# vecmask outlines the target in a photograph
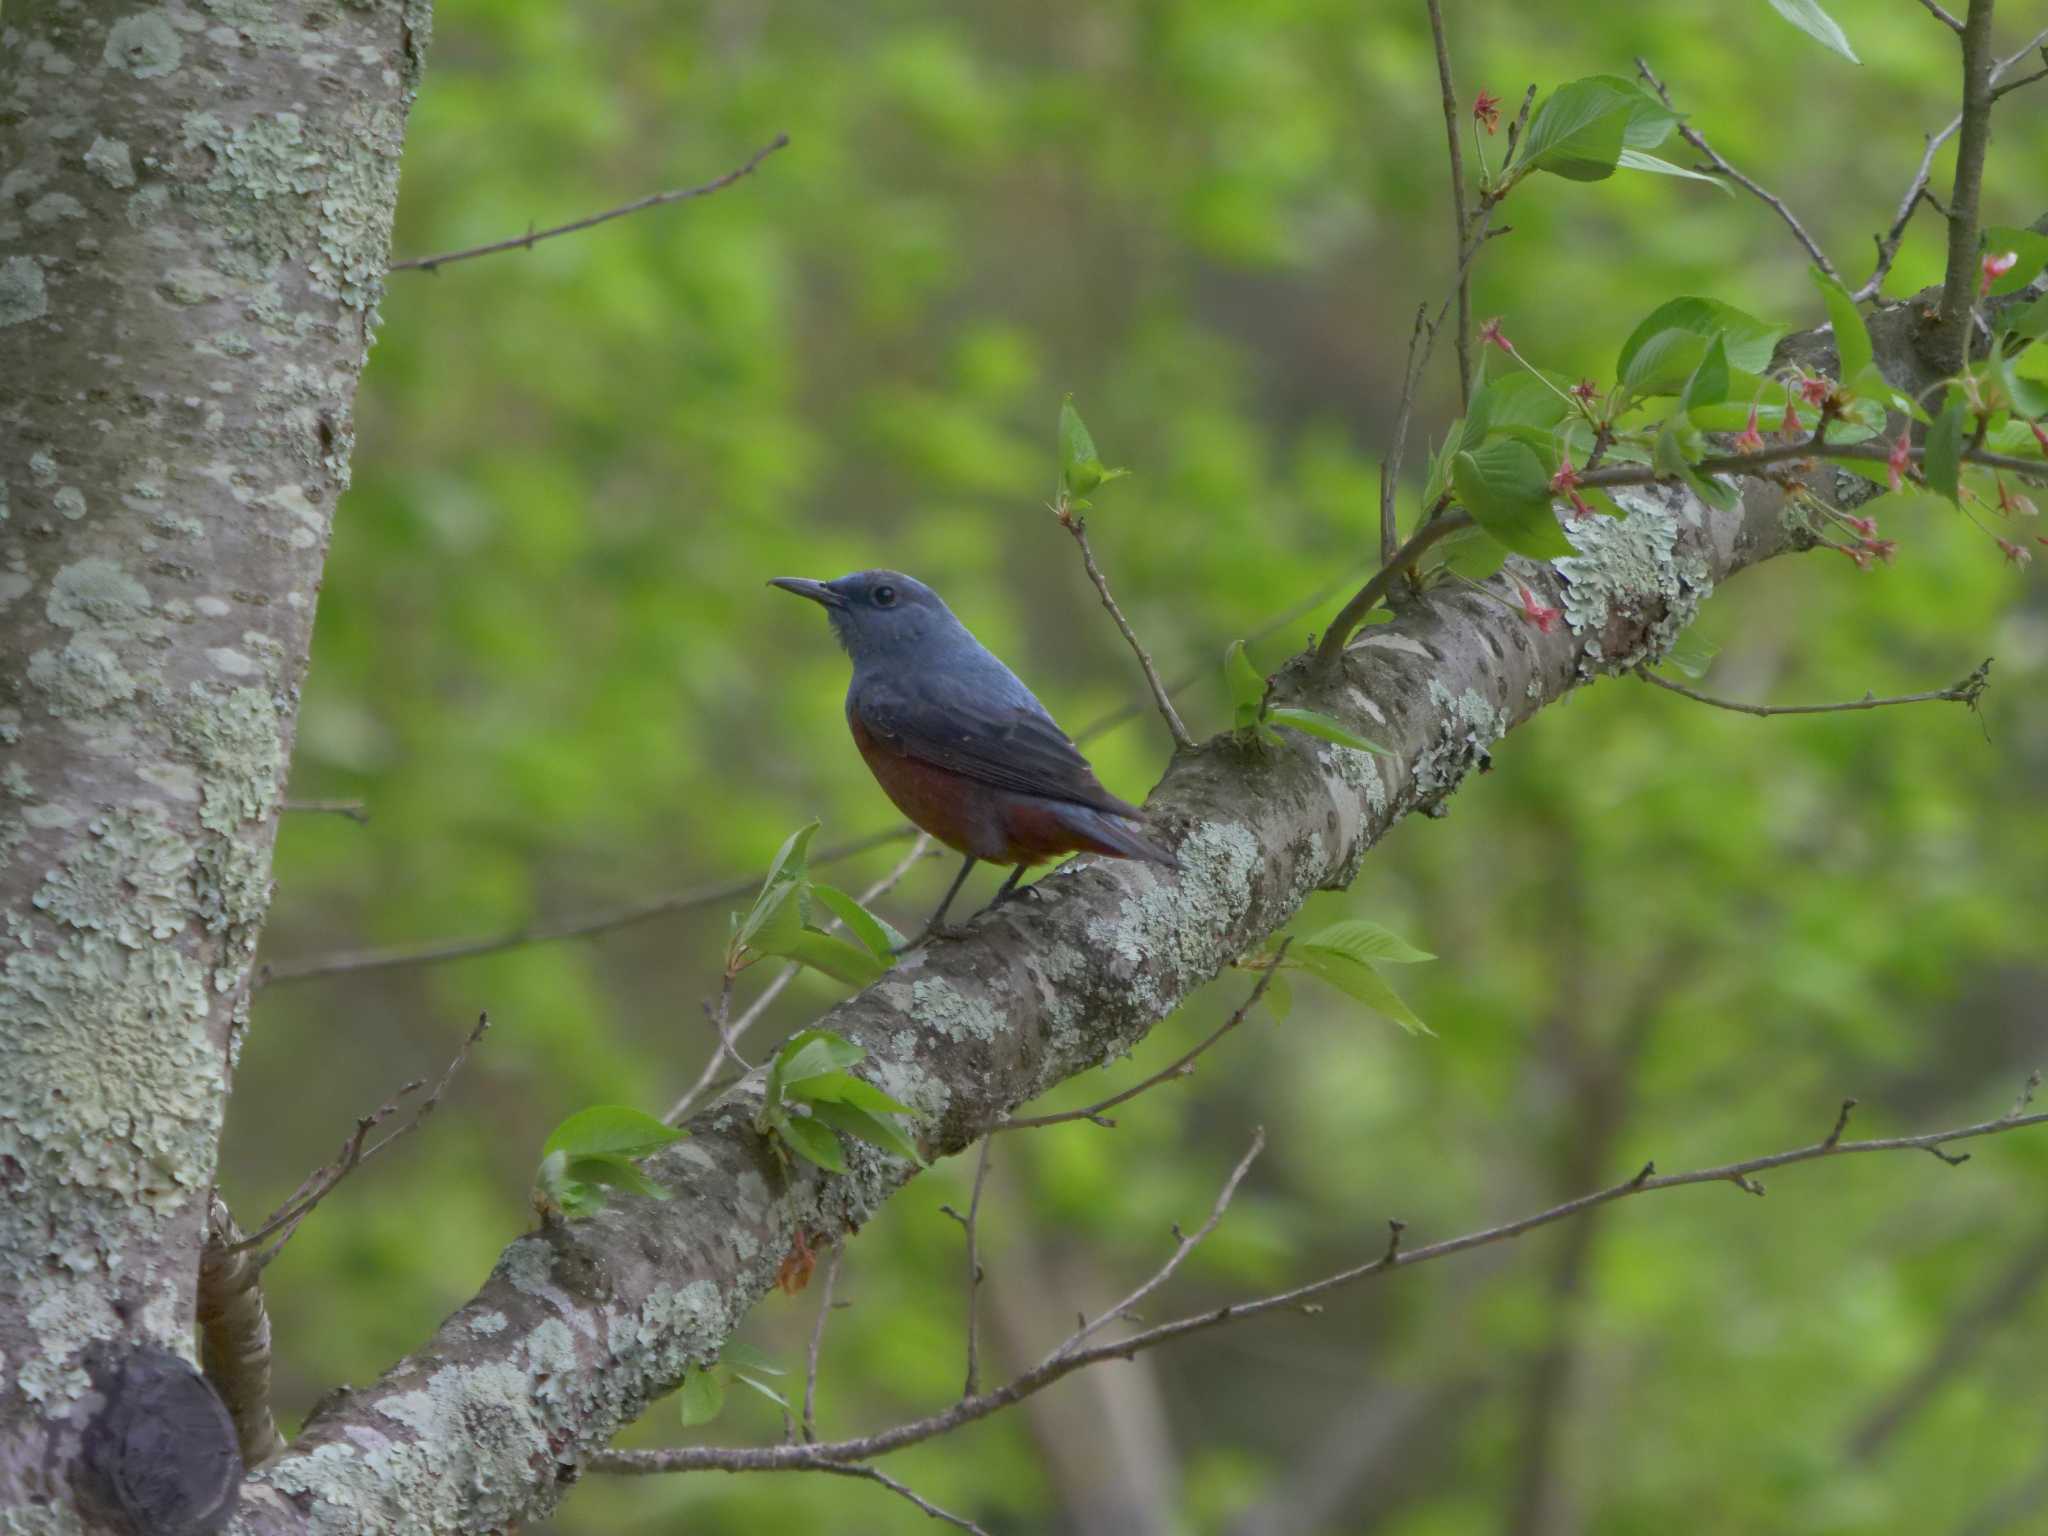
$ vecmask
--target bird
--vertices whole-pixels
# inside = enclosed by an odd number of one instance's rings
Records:
[[[965,857],[959,872],[924,931],[907,948],[947,932],[943,918],[977,863],[984,861],[1012,866],[990,908],[1009,898],[1028,869],[1065,853],[1083,851],[1180,868],[1176,856],[1150,836],[1144,811],[1108,793],[1089,763],[1027,686],[971,633],[932,588],[900,571],[867,569],[829,581],[779,576],[768,584],[821,604],[854,667],[844,706],[853,741],[882,790],[913,824]]]

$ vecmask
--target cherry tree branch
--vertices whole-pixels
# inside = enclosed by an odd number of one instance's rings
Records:
[[[1732,165],[1682,116],[1676,126],[1681,137],[1707,159],[1715,171],[1745,189],[1772,209],[1785,224],[1812,259],[1830,277],[1840,281],[1840,273],[1784,201]],[[1639,74],[1655,91],[1667,108],[1672,108],[1670,93],[1643,57],[1637,57],[1634,61]]]
[[[868,1435],[817,1444],[735,1448],[696,1446],[656,1450],[598,1452],[585,1464],[593,1470],[641,1475],[695,1470],[770,1471],[854,1464],[940,1436],[1013,1405],[1078,1370],[1108,1360],[1127,1360],[1143,1350],[1275,1311],[1296,1310],[1326,1292],[1508,1240],[1614,1202],[1657,1191],[1711,1183],[1728,1183],[1756,1195],[1765,1191],[1754,1175],[1810,1161],[1885,1152],[1925,1151],[1954,1167],[1969,1157],[1945,1150],[1952,1144],[2048,1123],[2048,1112],[2006,1115],[1949,1130],[1855,1141],[1840,1139],[1850,1105],[1845,1105],[1828,1137],[1809,1145],[1682,1173],[1659,1175],[1651,1162],[1633,1177],[1522,1218],[1416,1248],[1401,1247],[1402,1224],[1392,1224],[1388,1246],[1375,1258],[1288,1290],[1186,1315],[1114,1341],[1074,1348],[1092,1329],[1158,1288],[1195,1243],[1213,1229],[1264,1137],[1232,1171],[1210,1217],[1193,1239],[1182,1238],[1165,1266],[1127,1299],[1007,1385],[963,1400],[948,1409]]]
[[[442,254],[392,262],[386,271],[418,270],[433,273],[446,264],[516,249],[529,250],[538,242],[589,229],[609,221],[657,207],[700,198],[720,191],[752,173],[767,157],[790,144],[788,134],[780,133],[737,168],[700,186],[652,194],[590,216],[546,229]]]
[[[1964,24],[1935,0],[1919,0],[1925,9],[1946,27],[1959,34],[1964,30]]]
[[[1944,372],[1958,373],[1966,361],[1974,310],[1980,287],[1979,214],[1984,160],[1988,151],[1994,82],[1991,74],[1995,61],[1992,46],[1993,0],[1969,0],[1961,37],[1963,86],[1956,168],[1947,210],[1948,233],[1945,269],[1936,322],[1936,359]]]
[[[1322,638],[1316,652],[1317,662],[1328,664],[1343,652],[1345,643],[1366,616],[1387,594],[1400,571],[1411,565],[1434,544],[1473,524],[1470,515],[1459,509],[1425,520],[1391,559],[1381,567],[1340,611]]]
[[[808,1349],[805,1382],[801,1403],[801,1430],[806,1442],[816,1442],[815,1419],[816,1391],[825,1330],[834,1306],[833,1296],[846,1245],[842,1242],[834,1245],[828,1264]]]
[[[1471,236],[1465,202],[1465,176],[1461,140],[1459,104],[1453,79],[1446,31],[1439,0],[1426,0],[1434,47],[1447,140],[1454,230],[1454,257],[1460,274],[1455,289],[1457,309],[1456,336],[1460,409],[1469,404],[1472,391],[1471,325],[1468,244]]]
[[[1974,709],[1987,685],[1992,659],[1988,658],[1970,674],[1950,687],[1928,692],[1881,698],[1868,693],[1860,699],[1813,705],[1761,705],[1715,698],[1656,674],[1645,666],[1636,673],[1645,682],[1706,705],[1758,717],[1825,714],[1933,702],[1957,702]]]

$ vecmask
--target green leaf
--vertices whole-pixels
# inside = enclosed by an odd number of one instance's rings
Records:
[[[894,963],[894,951],[907,943],[905,936],[867,909],[854,897],[837,887],[814,883],[811,887],[811,894],[826,906],[869,951],[875,958],[886,965]]]
[[[1732,197],[1733,191],[1724,178],[1705,173],[1651,156],[1633,148],[1624,148],[1618,158],[1618,167],[1703,182]]]
[[[1571,180],[1598,181],[1613,174],[1624,146],[1638,150],[1652,148],[1667,137],[1678,117],[1632,82],[1615,76],[1592,76],[1560,86],[1538,107],[1516,162],[1517,174],[1541,169]]]
[[[678,1394],[681,1422],[685,1428],[697,1427],[711,1422],[718,1417],[724,1407],[724,1385],[714,1370],[700,1367],[688,1372]]]
[[[874,1145],[919,1167],[926,1166],[913,1141],[893,1121],[850,1102],[822,1100],[812,1104],[813,1114],[828,1126]]]
[[[1104,482],[1129,474],[1128,470],[1107,468],[1101,461],[1095,444],[1073,403],[1070,393],[1062,401],[1059,416],[1059,443],[1062,490],[1078,505],[1087,505],[1082,499]]]
[[[1339,952],[1298,947],[1301,966],[1370,1008],[1386,1017],[1411,1034],[1434,1034],[1370,965]]]
[[[792,1115],[783,1118],[776,1127],[786,1143],[804,1158],[831,1172],[841,1173],[845,1171],[843,1148],[831,1130],[818,1119]]]
[[[1705,675],[1716,653],[1716,648],[1700,637],[1696,626],[1689,626],[1665,653],[1663,662],[1691,679],[1698,680]]]
[[[719,1365],[739,1370],[746,1370],[779,1377],[788,1374],[786,1370],[774,1364],[773,1360],[758,1348],[742,1341],[733,1340],[727,1342],[720,1350]]]
[[[1346,954],[1362,963],[1416,963],[1434,960],[1435,956],[1413,946],[1376,923],[1361,919],[1342,920],[1298,939],[1294,948],[1330,950]]]
[[[1626,382],[1639,352],[1654,337],[1668,331],[1686,332],[1703,340],[1718,334],[1723,338],[1729,367],[1754,374],[1766,369],[1784,328],[1770,325],[1721,301],[1698,297],[1680,297],[1659,306],[1636,327],[1622,347],[1616,365],[1616,376]],[[1672,393],[1688,377],[1704,350],[1687,357],[1674,359],[1666,372],[1639,371],[1639,378],[1648,374],[1651,383],[1665,382],[1668,387],[1643,389],[1642,393]]]
[[[1687,330],[1668,327],[1647,338],[1630,356],[1619,378],[1626,398],[1633,401],[1651,396],[1677,394],[1697,368],[1707,349],[1707,338]]]
[[[829,1072],[805,1079],[799,1084],[789,1084],[789,1096],[813,1102],[826,1101],[846,1103],[874,1113],[909,1114],[913,1112],[870,1083],[844,1072]]]
[[[1815,0],[1770,0],[1773,9],[1797,28],[1850,62],[1861,64],[1840,27]]]
[[[1679,402],[1679,410],[1688,412],[1697,406],[1711,406],[1727,399],[1729,384],[1729,369],[1723,337],[1717,332],[1709,342],[1706,352],[1683,388]]]
[[[1922,472],[1929,486],[1953,503],[1959,503],[1960,454],[1964,428],[1965,408],[1961,398],[1950,398],[1925,433]]]
[[[1224,663],[1225,680],[1235,714],[1235,729],[1243,730],[1256,723],[1266,690],[1266,682],[1249,660],[1244,642],[1238,639],[1227,648]]]
[[[2048,293],[2044,293],[2022,309],[2004,316],[2000,322],[2003,329],[2023,337],[2038,338],[2048,333]]]
[[[1454,456],[1451,476],[1460,502],[1489,534],[1511,550],[1540,560],[1574,554],[1551,508],[1548,478],[1536,453],[1528,445],[1508,438]]]
[[[766,953],[781,953],[780,948],[770,949],[762,942],[764,935],[768,944],[785,945],[789,935],[802,926],[802,892],[807,880],[807,849],[820,824],[815,819],[786,838],[774,858],[756,900],[738,926],[733,941],[735,948],[751,947]]]
[[[1475,447],[1493,432],[1516,426],[1549,430],[1568,415],[1571,406],[1562,393],[1574,382],[1559,375],[1545,375],[1519,370],[1490,381],[1474,394],[1467,416],[1466,445]]]
[[[865,1049],[831,1032],[820,1029],[808,1029],[791,1038],[778,1053],[771,1071],[777,1082],[786,1087],[809,1079],[844,1070],[865,1058]]]
[[[1839,379],[1845,386],[1854,384],[1872,363],[1873,352],[1865,321],[1855,302],[1844,287],[1816,266],[1809,269],[1812,279],[1821,292],[1835,336],[1840,366]]]
[[[595,1156],[640,1157],[682,1138],[686,1134],[639,1110],[623,1105],[599,1105],[577,1112],[561,1122],[549,1136],[541,1152],[544,1160],[559,1152],[570,1158]]]
[[[1292,987],[1284,973],[1276,971],[1266,983],[1260,1000],[1277,1023],[1285,1023],[1291,1012],[1292,1004]]]
[[[590,1185],[614,1186],[647,1197],[664,1200],[669,1198],[668,1191],[654,1182],[632,1162],[623,1156],[598,1154],[571,1158],[567,1162],[567,1173],[570,1181]]]
[[[1473,582],[1481,582],[1498,573],[1511,552],[1482,528],[1474,527],[1458,531],[1439,545],[1444,567]]]
[[[1387,749],[1350,731],[1326,715],[1302,708],[1289,706],[1272,708],[1266,717],[1272,724],[1292,729],[1344,747],[1383,756],[1395,755]]]
[[[1996,297],[2019,291],[2029,286],[2048,264],[2048,236],[2026,228],[2009,226],[1986,227],[1982,234],[1982,249],[1985,255],[2013,253],[2018,259],[2010,270],[1990,283],[1986,296]]]
[[[762,951],[793,960],[853,987],[866,987],[882,977],[889,967],[864,948],[814,928],[801,928],[776,948]]]
[[[768,1385],[747,1374],[735,1372],[734,1380],[751,1388],[779,1406],[785,1412],[793,1412],[790,1405],[783,1395]]]

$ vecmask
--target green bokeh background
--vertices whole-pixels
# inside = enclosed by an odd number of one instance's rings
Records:
[[[747,874],[814,814],[827,844],[892,825],[840,722],[844,664],[816,613],[764,588],[765,577],[894,564],[931,581],[1072,728],[1134,698],[1141,681],[1045,505],[1058,398],[1074,390],[1107,457],[1137,473],[1099,496],[1093,542],[1132,620],[1167,670],[1206,669],[1184,706],[1198,733],[1227,723],[1216,662],[1227,642],[1364,562],[1413,306],[1444,291],[1451,247],[1437,90],[1421,4],[1198,0],[1113,4],[445,0],[403,170],[399,254],[461,247],[721,173],[783,130],[793,144],[726,193],[492,259],[392,278],[321,605],[292,793],[365,799],[374,819],[287,818],[268,958],[494,930]],[[1006,1141],[985,1202],[989,1370],[1020,1367],[1158,1263],[1261,1123],[1271,1145],[1225,1222],[1150,1316],[1304,1279],[1376,1251],[1391,1215],[1420,1243],[1518,1215],[1656,1161],[1669,1171],[1814,1140],[1849,1093],[1869,1134],[1995,1115],[2045,1057],[2040,916],[2048,889],[2048,604],[1966,523],[1897,525],[1898,566],[1867,574],[1818,554],[1746,575],[1705,609],[1716,693],[1784,702],[1934,688],[1997,656],[1986,705],[1757,721],[1613,681],[1544,712],[1449,807],[1396,829],[1348,894],[1317,896],[1304,922],[1369,915],[1441,956],[1398,979],[1440,1038],[1414,1041],[1305,981],[1284,1027],[1261,1019],[1105,1131],[1082,1123]],[[1903,1155],[1786,1171],[1759,1202],[1725,1185],[1671,1193],[1087,1376],[887,1468],[996,1532],[1947,1532],[2042,1470],[2048,1137],[1983,1142],[1965,1168]],[[555,1121],[593,1101],[663,1108],[702,1066],[726,908],[712,905],[594,939],[263,991],[230,1122],[224,1187],[245,1219],[273,1204],[398,1082],[438,1071],[480,1008],[497,1023],[432,1122],[332,1197],[269,1274],[287,1421],[335,1383],[370,1379],[472,1291],[526,1212],[535,1152]],[[1787,198],[1854,281],[1956,88],[1954,40],[1905,0],[1835,0],[1862,67],[1825,52],[1756,0],[1632,6],[1451,0],[1461,94],[1653,64],[1716,147]],[[1545,367],[1600,376],[1639,317],[1674,293],[1704,293],[1797,325],[1817,318],[1804,257],[1761,205],[1692,183],[1627,174],[1594,186],[1537,177],[1514,195],[1476,276],[1476,304]],[[950,1401],[961,1374],[960,1160],[921,1178],[849,1245],[820,1385],[827,1433],[867,1430]],[[550,1533],[931,1530],[883,1489],[831,1478],[706,1476],[579,1486]],[[2017,1273],[2018,1295],[1873,1457],[1844,1444],[1985,1292]],[[2021,224],[2043,213],[2048,121],[2025,93],[2000,105],[1985,216]],[[1052,1101],[1084,1103],[1172,1059],[1242,995],[1227,978],[1120,1062]],[[1147,714],[1090,748],[1108,785],[1139,799],[1165,765],[1166,737]],[[817,1288],[760,1305],[744,1336],[797,1366]],[[1938,275],[1939,229],[1922,215],[1888,291],[1907,293]],[[806,977],[775,1005],[760,1042],[811,1020],[840,989]],[[709,1434],[743,1444],[780,1436],[773,1408],[742,1393]],[[882,906],[909,927],[951,874],[932,860]],[[1422,398],[1416,437],[1440,439],[1455,399],[1441,358]],[[1330,604],[1254,650],[1270,666],[1328,617]],[[664,1403],[626,1443],[686,1438]],[[888,868],[892,846],[837,871],[853,887]]]

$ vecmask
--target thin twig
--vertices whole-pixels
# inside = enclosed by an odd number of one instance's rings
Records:
[[[1382,566],[1336,616],[1317,647],[1317,661],[1326,665],[1340,655],[1349,636],[1387,593],[1400,571],[1414,564],[1418,558],[1437,542],[1472,524],[1470,514],[1458,509],[1427,520],[1413,533],[1391,561]]]
[[[1084,1108],[1036,1116],[1004,1119],[991,1126],[990,1133],[1039,1128],[1083,1119],[1109,1129],[1117,1124],[1104,1113],[1162,1083],[1191,1075],[1194,1061],[1242,1023],[1263,996],[1282,964],[1293,937],[1283,940],[1266,963],[1259,968],[1259,978],[1246,998],[1218,1028],[1173,1062],[1129,1088]]]
[[[1997,86],[1991,94],[1994,102],[2010,92],[2048,77],[2048,66]]]
[[[1920,0],[1920,2],[1934,17],[1951,30],[1959,34],[1964,30],[1964,24],[1935,0]]]
[[[1074,1356],[1089,1338],[1111,1323],[1131,1315],[1136,1307],[1169,1280],[1186,1258],[1213,1232],[1225,1213],[1237,1189],[1266,1144],[1263,1127],[1255,1128],[1251,1143],[1221,1187],[1204,1222],[1192,1234],[1183,1234],[1177,1224],[1171,1229],[1177,1246],[1162,1266],[1123,1299],[1091,1320],[1084,1320],[1070,1336],[1048,1356],[1044,1365]]]
[[[1840,274],[1817,243],[1808,233],[1784,201],[1732,165],[1695,129],[1682,116],[1676,124],[1681,137],[1707,159],[1714,170],[1745,189],[1772,209],[1786,225],[1817,265],[1831,278],[1840,281]],[[1643,57],[1637,57],[1635,63],[1639,74],[1655,91],[1666,107],[1674,110],[1668,90]]]
[[[1943,372],[1959,372],[1967,360],[1982,269],[1979,251],[1979,212],[1983,167],[1990,140],[1994,55],[1992,45],[1993,0],[1969,0],[1961,38],[1963,86],[1956,168],[1947,210],[1948,234],[1944,276],[1935,325],[1936,354]]]
[[[1446,33],[1439,0],[1426,0],[1435,51],[1447,140],[1454,226],[1454,258],[1461,272],[1456,289],[1457,318],[1456,331],[1460,410],[1469,405],[1472,389],[1471,326],[1467,254],[1470,235],[1465,202],[1465,177],[1461,144],[1460,115]]]
[[[1721,709],[1759,717],[1826,714],[1932,702],[1957,702],[1974,709],[1987,684],[1992,659],[1988,659],[1965,678],[1945,689],[1900,696],[1880,698],[1868,693],[1860,699],[1818,705],[1757,705],[1713,697],[1658,675],[1644,667],[1636,669],[1642,680],[1700,703]]]
[[[746,896],[759,889],[760,877],[755,875],[681,891],[563,919],[539,923],[481,938],[447,940],[334,953],[266,964],[260,968],[259,984],[278,985],[362,971],[400,968],[471,958],[516,948],[612,931],[680,911]],[[807,862],[813,867],[822,867],[916,835],[916,829],[907,823],[813,853]]]
[[[657,1450],[597,1452],[584,1463],[591,1470],[640,1475],[694,1470],[767,1471],[851,1464],[931,1439],[986,1417],[1040,1391],[1073,1372],[1107,1360],[1127,1360],[1144,1350],[1266,1313],[1297,1310],[1315,1297],[1369,1278],[1431,1262],[1518,1237],[1601,1206],[1652,1191],[1709,1183],[1744,1181],[1759,1190],[1751,1174],[1804,1162],[1869,1153],[1918,1150],[1939,1153],[1945,1145],[2048,1123],[2048,1112],[1994,1119],[1945,1131],[1827,1145],[1823,1142],[1716,1167],[1660,1177],[1649,1172],[1523,1218],[1422,1247],[1398,1250],[1389,1265],[1384,1255],[1289,1290],[1190,1314],[1117,1340],[1054,1356],[1002,1386],[936,1413],[865,1436],[813,1446],[717,1447],[690,1446]]]
[[[1419,372],[1417,358],[1429,332],[1428,307],[1426,303],[1417,306],[1403,378],[1403,387],[1396,414],[1393,440],[1389,453],[1382,460],[1380,471],[1380,556],[1382,567],[1392,563],[1398,548],[1398,535],[1395,504],[1398,472],[1405,448],[1405,440],[1411,417]]]
[[[670,1108],[665,1117],[666,1124],[680,1124],[708,1094],[716,1080],[728,1046],[740,1040],[804,967],[793,962],[782,970],[721,1034],[722,1049],[713,1053],[692,1085]],[[891,891],[931,849],[931,836],[918,831],[908,852],[891,870],[861,893],[859,900],[864,907]],[[835,917],[823,931],[837,932],[844,924]],[[810,859],[812,865],[824,864],[825,858]],[[744,890],[754,890],[753,881]]]
[[[1196,744],[1173,706],[1168,689],[1163,685],[1151,658],[1114,599],[1109,586],[1094,557],[1087,537],[1085,519],[1063,496],[1054,510],[1056,517],[1077,542],[1087,573],[1107,610],[1138,660],[1155,703],[1178,749],[1192,751]]]
[[[1912,214],[1923,200],[1941,212],[1941,208],[1927,191],[1935,159],[1942,145],[1960,130],[1963,117],[1959,114],[1937,132],[1927,136],[1923,155],[1886,233],[1876,237],[1877,261],[1870,278],[1852,296],[1859,303],[1878,297],[1899,249]],[[1994,63],[1989,79],[1995,87],[2009,69],[2048,41],[2048,29],[2043,29],[2014,53]],[[2017,82],[1992,92],[1993,101],[2005,91],[2025,82]]]
[[[425,1085],[423,1079],[405,1084],[391,1100],[369,1115],[360,1118],[334,1161],[313,1172],[254,1232],[220,1249],[227,1256],[253,1249],[276,1236],[254,1261],[259,1270],[274,1260],[302,1222],[351,1172],[403,1137],[418,1129],[435,1109],[470,1052],[491,1026],[488,1012],[482,1014],[431,1091],[405,1123],[373,1143],[368,1140],[370,1132],[397,1112],[402,1101]]]
[[[1803,459],[1851,460],[1886,463],[1895,449],[1882,442],[1837,443],[1808,438],[1797,442],[1774,444],[1751,453],[1708,456],[1691,466],[1698,474],[1746,474]],[[1608,487],[1647,484],[1675,480],[1673,476],[1652,466],[1618,464],[1579,474],[1579,486]],[[2048,461],[1998,454],[1967,444],[1959,452],[1960,462],[1999,469],[2034,480],[2048,478]],[[1906,457],[1916,465],[1925,459],[1925,445],[1913,444]]]
[[[387,271],[419,270],[431,273],[446,264],[515,249],[529,250],[538,242],[590,228],[605,222],[659,206],[696,199],[720,191],[752,173],[763,160],[790,143],[787,133],[778,133],[776,137],[734,170],[700,186],[656,193],[570,223],[457,251],[391,263]]]
[[[832,1463],[821,1463],[806,1469],[876,1482],[911,1503],[929,1517],[978,1536],[989,1536],[985,1529],[968,1518],[952,1513],[930,1502],[901,1482],[869,1466]]]
[[[365,800],[357,799],[286,799],[280,805],[285,813],[338,815],[360,825],[367,825],[370,819]]]
[[[986,1179],[991,1166],[992,1136],[984,1134],[966,1215],[961,1221],[964,1228],[966,1300],[965,1306],[966,1360],[963,1399],[972,1397],[979,1392],[978,1324],[978,1293],[983,1278],[978,1246],[978,1216]]]
[[[807,1443],[815,1443],[817,1439],[815,1428],[815,1403],[823,1340],[827,1323],[833,1308],[833,1296],[837,1277],[845,1250],[845,1241],[835,1243],[827,1268],[808,1349],[806,1375],[801,1410],[802,1436]]]

